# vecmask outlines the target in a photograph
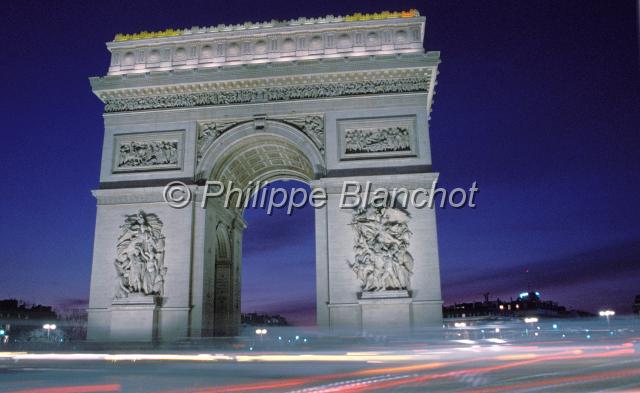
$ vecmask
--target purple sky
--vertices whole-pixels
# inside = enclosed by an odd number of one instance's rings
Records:
[[[454,187],[479,182],[478,209],[446,209],[437,211],[444,301],[449,302],[480,299],[484,291],[503,298],[516,295],[530,283],[548,298],[572,307],[593,310],[606,305],[627,313],[640,286],[640,210],[636,204],[640,199],[640,136],[640,118],[637,7],[634,1],[541,1],[531,2],[458,0],[425,2],[395,1],[254,2],[185,1],[180,3],[159,1],[67,2],[14,2],[3,5],[2,102],[2,202],[0,206],[0,298],[13,297],[55,305],[84,305],[88,296],[96,202],[88,191],[97,187],[102,136],[102,104],[91,93],[87,77],[105,74],[109,60],[105,44],[115,33],[227,23],[416,8],[427,17],[426,49],[442,51],[442,60],[430,132],[434,166],[446,186]],[[256,211],[247,212],[243,298],[245,310],[280,312],[300,322],[312,318],[314,298],[313,210],[307,209],[288,217]]]

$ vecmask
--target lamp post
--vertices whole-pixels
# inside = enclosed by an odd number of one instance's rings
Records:
[[[53,330],[54,330],[58,327],[54,324],[44,324],[43,327],[47,332],[47,337],[48,341],[50,337],[50,331]]]
[[[260,337],[260,341],[262,341],[262,337],[268,333],[267,329],[256,329],[255,333]]]
[[[524,319],[524,322],[527,324],[531,324],[531,328],[533,329],[533,324],[537,323],[540,320],[536,317],[528,317]],[[526,331],[526,335],[529,336],[529,330],[527,326]]]
[[[611,310],[601,310],[603,311],[599,311],[599,316],[604,317],[606,317],[608,328],[610,331],[610,317],[614,316],[615,315],[615,311]]]

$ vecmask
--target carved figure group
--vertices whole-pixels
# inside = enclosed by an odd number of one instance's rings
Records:
[[[177,164],[178,156],[177,158],[178,141],[154,141],[144,142],[132,141],[120,145],[118,167],[133,167],[148,166],[168,164]]]
[[[410,142],[410,134],[407,127],[388,127],[386,128],[346,129],[345,134],[346,154],[381,152],[409,151],[411,147]]]
[[[349,265],[356,274],[363,291],[373,291],[407,289],[413,269],[413,258],[408,249],[411,232],[408,227],[409,216],[407,212],[391,207],[372,206],[366,208],[355,210],[351,224],[355,234],[355,261],[349,261]]]
[[[233,120],[229,121],[223,120],[218,120],[216,121],[209,122],[201,124],[198,134],[197,142],[198,150],[198,158],[201,158],[205,151],[211,144],[216,139],[233,126],[246,122],[248,120]]]
[[[145,295],[156,295],[163,296],[163,289],[164,279],[167,269],[164,265],[164,237],[161,232],[163,224],[155,214],[148,214],[141,210],[136,214],[125,216],[125,223],[119,227],[122,231],[117,243],[117,254],[115,265],[118,276],[118,283],[116,289],[116,298],[128,297],[129,293],[141,293]]]

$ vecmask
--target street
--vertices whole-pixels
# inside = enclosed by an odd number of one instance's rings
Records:
[[[640,358],[638,351],[639,341],[633,329],[607,330],[536,328],[537,335],[522,336],[530,332],[527,326],[491,328],[450,329],[447,338],[442,340],[422,339],[357,342],[332,343],[330,351],[309,345],[278,347],[277,341],[302,341],[302,336],[288,338],[283,336],[247,341],[251,346],[236,350],[198,351],[193,349],[124,351],[119,349],[107,352],[4,352],[0,354],[0,392],[160,392],[164,393],[225,392],[427,392],[493,392],[536,391],[565,392],[606,391],[640,391]],[[320,342],[323,337],[317,336],[312,339]]]

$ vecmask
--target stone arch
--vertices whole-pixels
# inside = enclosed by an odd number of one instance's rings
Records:
[[[323,155],[313,141],[300,130],[291,125],[276,120],[267,120],[262,128],[258,129],[253,122],[245,122],[229,129],[216,139],[204,153],[198,168],[201,178],[206,178],[211,180],[232,181],[236,187],[244,188],[252,181],[268,182],[280,178],[286,178],[309,182],[324,176],[326,168]]]
[[[225,323],[214,317],[216,299],[226,298],[231,311],[237,309],[244,224],[242,208],[224,208],[224,198],[212,198],[201,208],[205,180],[233,180],[237,187],[247,187],[250,182],[289,178],[308,182],[314,190],[322,191],[327,202],[314,209],[316,252],[316,315],[319,326],[360,329],[423,326],[427,323],[441,324],[441,300],[435,210],[411,208],[409,220],[403,219],[413,237],[408,246],[387,216],[389,233],[354,233],[354,222],[381,224],[383,213],[373,209],[371,218],[341,206],[341,192],[347,180],[377,188],[429,189],[439,177],[433,171],[428,121],[440,59],[438,52],[425,52],[421,38],[425,20],[412,12],[409,17],[390,20],[351,21],[348,31],[340,24],[311,27],[307,23],[288,26],[286,36],[270,38],[270,30],[257,25],[240,40],[235,32],[220,31],[198,37],[200,54],[195,46],[186,46],[182,37],[157,37],[152,40],[119,40],[107,77],[90,78],[93,91],[105,104],[105,130],[99,188],[93,192],[98,201],[87,334],[90,339],[145,340],[208,336]],[[113,288],[123,280],[113,266],[117,255],[119,217],[124,218],[140,210],[156,215],[163,224],[163,259],[166,271],[162,293],[144,295],[140,291],[130,299],[113,299]],[[413,257],[410,285],[376,285],[376,294],[359,273],[374,271],[378,280],[389,271],[375,262],[393,260],[409,265]],[[191,204],[180,210],[167,203],[162,187],[173,181],[185,182],[191,193]],[[125,75],[150,71],[158,48],[161,61],[168,60],[167,71],[142,81]],[[118,165],[129,154],[119,148],[136,142],[142,150],[131,155],[136,165]],[[233,311],[224,335],[238,329],[240,313]],[[167,160],[158,160],[145,152],[167,147]],[[190,59],[215,68],[184,72],[170,72],[197,66]],[[295,51],[297,40],[308,42],[308,51]],[[391,246],[378,247],[383,235],[398,241],[387,240]],[[310,54],[320,60],[291,62],[294,57],[303,60]],[[357,255],[366,241],[369,255]],[[343,57],[360,57],[349,61],[335,57],[335,49]],[[404,245],[404,255],[392,246],[398,242]],[[227,67],[239,62],[256,64]]]
[[[324,159],[316,143],[301,130],[290,124],[277,120],[265,120],[259,129],[254,121],[247,120],[226,129],[204,150],[198,169],[202,179],[223,181],[226,188],[228,180],[232,182],[232,187],[244,190],[250,187],[254,191],[258,190],[257,183],[263,184],[279,179],[293,179],[308,183],[325,175]],[[211,262],[212,272],[208,280],[213,283],[211,304],[205,302],[204,308],[212,311],[208,324],[212,330],[205,329],[204,335],[223,336],[237,335],[240,322],[240,297],[242,257],[241,253],[243,232],[245,224],[242,218],[243,209],[235,209],[235,200],[231,200],[231,204],[227,209],[221,198],[207,201],[206,210],[205,233],[211,234],[204,246],[215,250]]]

